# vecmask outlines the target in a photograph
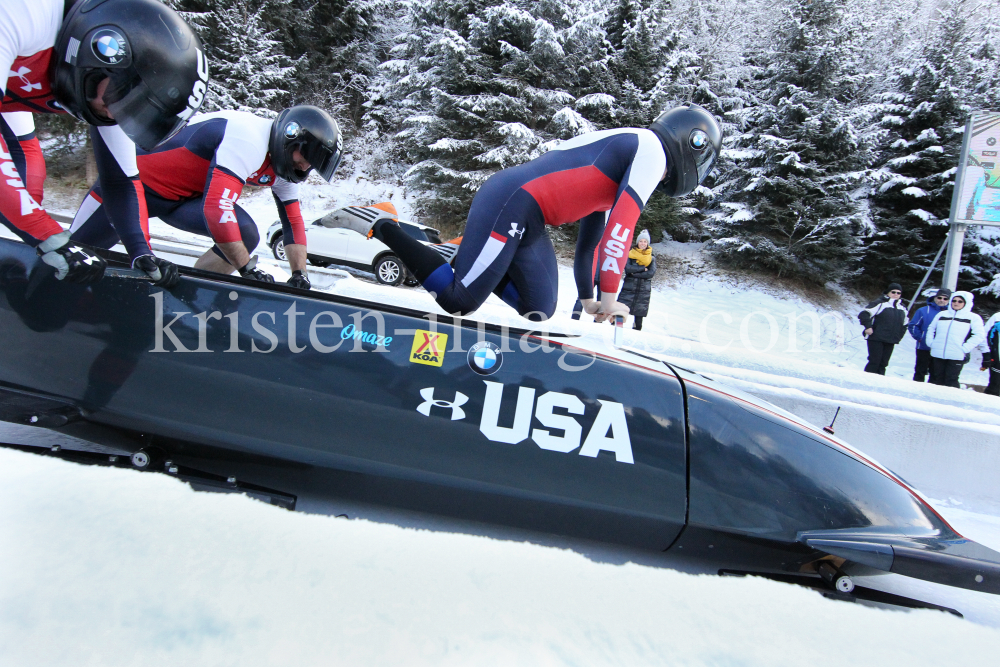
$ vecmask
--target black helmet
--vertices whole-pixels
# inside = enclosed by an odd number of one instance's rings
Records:
[[[51,73],[52,90],[59,105],[77,118],[93,125],[104,126],[118,124],[137,145],[148,151],[175,134],[201,106],[207,91],[208,67],[199,39],[178,14],[157,0],[79,0],[68,12],[57,37]],[[95,99],[98,86],[105,78],[110,79],[103,100],[114,119],[95,115],[88,101]]]
[[[290,182],[297,183],[304,181],[309,173],[294,169],[292,154],[297,149],[320,176],[329,182],[341,160],[342,152],[342,140],[338,125],[331,115],[318,107],[307,105],[300,105],[283,110],[273,122],[269,145],[272,164],[276,175]]]
[[[663,112],[649,127],[659,138],[667,156],[667,175],[656,188],[671,196],[678,197],[690,194],[705,178],[718,158],[722,143],[722,131],[715,119],[706,109],[692,103]]]

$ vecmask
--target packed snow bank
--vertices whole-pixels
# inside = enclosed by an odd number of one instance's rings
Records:
[[[818,365],[796,364],[783,367],[770,366],[755,358],[743,358],[740,364],[708,361],[693,352],[687,356],[657,355],[668,362],[704,374],[723,383],[762,398],[820,427],[831,423],[836,415],[835,431],[838,436],[879,461],[932,497],[952,497],[984,511],[1000,514],[1000,416],[996,412],[1000,399],[982,394],[868,374],[852,369],[841,369],[824,381],[803,378]],[[630,335],[625,340],[646,354],[648,339]]]
[[[841,665],[851,662],[918,665],[979,664],[1000,644],[1000,632],[935,611],[897,612],[829,601],[810,591],[763,580],[697,576],[647,566],[598,564],[570,551],[474,536],[406,529],[391,525],[288,512],[238,496],[199,494],[172,478],[117,469],[90,468],[14,451],[0,450],[0,661],[5,665],[210,665],[531,664]]]
[[[780,376],[750,379],[756,373],[684,359],[666,358],[674,363],[685,366],[768,401],[816,425],[827,425],[836,417],[835,434],[891,469],[923,492],[938,498],[953,498],[983,511],[1000,514],[1000,427],[995,413],[951,406],[947,403],[898,397],[888,392],[879,392],[874,388],[850,389],[814,382],[789,380]]]

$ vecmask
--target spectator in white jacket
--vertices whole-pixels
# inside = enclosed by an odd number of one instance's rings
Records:
[[[970,292],[958,291],[953,293],[949,308],[938,313],[928,328],[925,340],[931,350],[931,364],[930,383],[959,388],[958,378],[969,353],[986,339],[983,322],[980,316],[972,312],[973,296]]]

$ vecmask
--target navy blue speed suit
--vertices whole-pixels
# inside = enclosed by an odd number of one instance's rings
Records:
[[[624,128],[585,134],[564,142],[533,161],[495,173],[479,190],[472,203],[464,235],[453,267],[431,258],[424,246],[408,243],[386,225],[376,228],[383,241],[395,250],[446,312],[462,314],[473,312],[493,293],[529,319],[544,320],[550,318],[556,309],[558,270],[554,250],[544,226],[582,222],[575,256],[574,275],[580,298],[593,298],[596,267],[601,292],[617,292],[638,217],[666,169],[666,156],[658,137],[648,129]]]

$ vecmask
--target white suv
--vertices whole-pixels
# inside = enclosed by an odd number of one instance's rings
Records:
[[[368,239],[349,229],[325,227],[318,219],[306,224],[307,250],[308,261],[315,266],[324,267],[335,264],[373,272],[379,284],[398,285],[405,281],[409,284],[417,284],[410,273],[396,255],[385,245],[376,239]],[[417,223],[399,221],[399,225],[412,237],[425,244],[432,245],[449,261],[457,250],[457,244],[442,244],[438,230]],[[287,262],[281,221],[276,221],[268,228],[267,241],[276,259]]]

